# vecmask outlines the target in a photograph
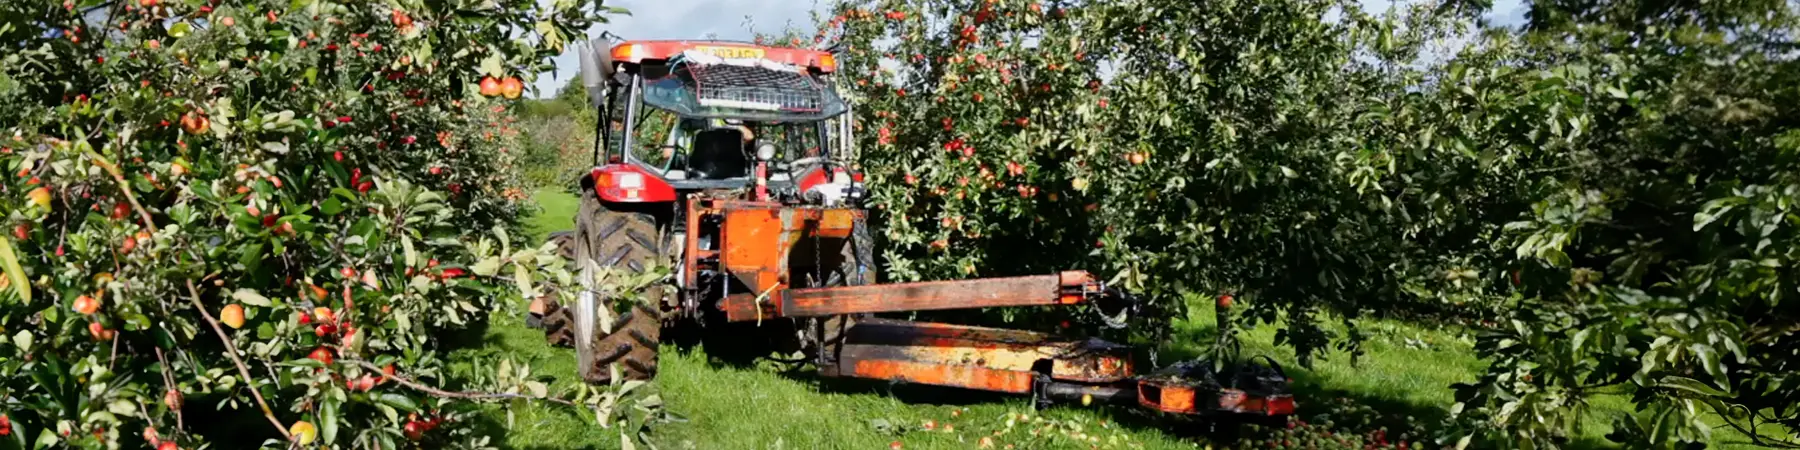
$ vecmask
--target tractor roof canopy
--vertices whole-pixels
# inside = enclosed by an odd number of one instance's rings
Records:
[[[650,40],[624,41],[612,47],[611,56],[612,61],[633,64],[641,64],[647,61],[669,60],[690,51],[726,58],[741,59],[762,59],[778,63],[802,67],[821,73],[831,73],[836,71],[835,57],[830,53],[823,51],[763,46],[739,42],[722,41]]]
[[[732,43],[673,41],[630,41],[614,47],[612,55],[615,61],[644,66],[638,73],[644,77],[643,103],[688,118],[725,118],[758,121],[810,121],[827,119],[847,111],[847,105],[823,77],[835,64],[830,53],[809,50],[776,48]]]

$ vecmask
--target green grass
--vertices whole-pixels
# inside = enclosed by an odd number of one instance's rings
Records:
[[[1020,424],[1009,428],[1007,421],[1032,412],[1025,398],[852,380],[816,380],[806,372],[786,373],[772,362],[747,368],[709,361],[703,350],[683,351],[665,345],[657,385],[670,410],[686,418],[687,422],[657,426],[654,436],[662,448],[734,449],[739,448],[853,449],[884,448],[898,440],[907,448],[973,448],[978,438],[1003,429],[998,444],[1015,443],[1021,448],[1089,448],[1067,437],[1077,431],[1116,443],[1109,448],[1197,448],[1200,441],[1172,433],[1166,424],[1149,423],[1128,409],[1055,408],[1034,419],[1064,426],[1057,431]],[[1485,365],[1459,331],[1427,329],[1397,321],[1365,321],[1370,338],[1363,358],[1353,367],[1347,354],[1333,351],[1309,370],[1296,368],[1293,351],[1273,346],[1274,327],[1261,327],[1244,332],[1244,356],[1268,354],[1284,365],[1294,379],[1304,415],[1309,406],[1338,397],[1349,398],[1387,414],[1418,417],[1424,423],[1433,423],[1453,401],[1449,384],[1473,380]],[[618,448],[617,434],[596,427],[591,419],[566,408],[528,405],[517,408],[503,438],[503,447],[526,449]],[[479,347],[456,351],[451,358],[465,360],[474,355],[507,355],[531,364],[535,372],[556,377],[553,391],[576,381],[573,350],[546,346],[539,331],[523,326],[519,308],[496,314]],[[1217,331],[1210,305],[1204,305],[1180,323],[1165,355],[1195,355]],[[530,228],[535,237],[571,227],[577,200],[563,192],[541,191],[535,197],[545,211],[533,217]],[[1593,414],[1575,447],[1603,447],[1609,414],[1631,409],[1625,398],[1609,397],[1597,400]],[[1057,438],[1046,441],[1029,441],[1033,428]],[[919,430],[927,420],[940,424],[935,431]],[[496,412],[491,419],[503,425],[507,417]],[[942,424],[954,424],[955,431],[946,432]]]
[[[533,237],[541,239],[551,232],[572,229],[579,204],[579,199],[567,192],[556,190],[544,189],[536,192],[533,197],[540,210],[529,219],[527,230]]]

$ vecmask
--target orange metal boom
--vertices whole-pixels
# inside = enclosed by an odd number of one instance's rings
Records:
[[[750,321],[779,317],[805,317],[873,313],[1021,306],[1047,306],[1080,304],[1104,293],[1104,286],[1085,271],[1069,271],[1054,275],[818,288],[774,289],[758,303],[757,294],[738,294],[727,297],[722,305],[729,321]]]

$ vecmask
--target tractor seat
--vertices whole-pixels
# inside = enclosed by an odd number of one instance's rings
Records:
[[[693,142],[692,149],[688,158],[688,178],[717,180],[748,177],[750,168],[750,157],[745,151],[741,132],[734,129],[714,129],[698,133]]]

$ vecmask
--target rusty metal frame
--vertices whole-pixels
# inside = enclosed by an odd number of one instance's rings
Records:
[[[1048,334],[1018,330],[880,319],[864,319],[848,330],[833,366],[825,371],[827,375],[904,381],[923,384],[1015,393],[1032,392],[1034,378],[1043,375],[1051,379],[1095,383],[1110,383],[1128,380],[1134,376],[1132,362],[1123,347],[1102,343],[1059,340]]]
[[[722,268],[758,294],[788,286],[788,260],[793,247],[804,238],[844,239],[849,237],[854,225],[866,212],[859,209],[793,206],[776,203],[732,200],[715,200],[700,208],[690,206],[690,233],[697,233],[699,221],[708,215],[721,217],[722,221],[719,237],[719,252],[707,256],[718,256]]]
[[[740,294],[727,297],[721,305],[730,321],[747,321],[778,317],[814,317],[853,314],[1024,306],[1056,306],[1080,304],[1103,293],[1103,287],[1088,272],[1069,271],[1051,275],[819,288],[779,289],[764,294]]]
[[[1192,415],[1206,415],[1225,413],[1266,416],[1272,417],[1290,415],[1295,412],[1296,404],[1292,396],[1287,394],[1265,395],[1255,395],[1239,389],[1225,388],[1210,389],[1196,385],[1158,380],[1141,380],[1138,384],[1138,401],[1141,406],[1169,413]]]

